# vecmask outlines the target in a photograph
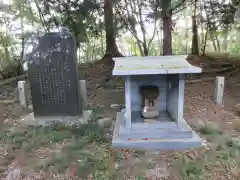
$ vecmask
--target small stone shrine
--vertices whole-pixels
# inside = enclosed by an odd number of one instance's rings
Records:
[[[84,111],[83,103],[80,93],[79,80],[77,66],[77,57],[76,44],[75,40],[70,32],[64,29],[58,32],[53,32],[47,33],[41,36],[34,37],[32,41],[31,51],[26,53],[25,59],[28,63],[28,78],[30,85],[34,115],[35,118],[38,123],[52,122],[58,121],[69,124],[81,121],[87,121],[90,117],[91,111]]]
[[[128,57],[114,58],[115,64],[113,71],[113,75],[123,76],[125,79],[125,109],[117,113],[117,114],[112,143],[113,148],[141,149],[152,150],[177,150],[198,147],[202,147],[202,139],[191,129],[183,118],[184,102],[184,75],[188,73],[200,73],[202,68],[195,67],[189,64],[186,60],[186,56],[179,56],[175,55],[173,56],[145,57]]]

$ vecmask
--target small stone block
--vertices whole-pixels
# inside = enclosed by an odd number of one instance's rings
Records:
[[[19,81],[18,84],[18,92],[20,105],[25,108],[26,108],[28,104],[28,101],[27,96],[28,98],[27,86],[26,81]]]
[[[79,82],[80,94],[83,105],[83,108],[86,108],[88,106],[87,93],[86,81],[84,80],[80,80]]]
[[[224,90],[224,84],[225,78],[223,77],[217,76],[219,77],[216,77],[215,91],[214,94],[214,101],[218,104],[222,105],[223,104]]]
[[[100,126],[105,127],[109,127],[112,123],[112,118],[101,118],[103,119],[98,119],[97,121]]]

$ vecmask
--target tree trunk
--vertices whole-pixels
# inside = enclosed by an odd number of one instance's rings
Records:
[[[157,41],[159,45],[158,45],[160,50],[161,47],[162,45],[160,38],[161,40],[160,36],[161,32],[160,33],[158,29],[157,34]],[[158,55],[162,55],[160,54],[162,53],[158,54]],[[160,52],[162,51],[157,51]]]
[[[35,4],[37,8],[38,14],[42,25],[45,30],[45,31],[49,32],[49,28],[44,18],[44,14],[43,14],[40,6],[38,1],[36,0],[34,0]]]
[[[217,45],[216,44],[214,35],[212,31],[211,30],[210,35],[212,42],[213,47],[215,52],[219,51],[217,49]]]
[[[101,53],[104,54],[103,40],[103,31],[101,30],[100,42],[101,46]]]
[[[217,33],[218,29],[218,27],[217,27],[215,22],[212,22],[212,27],[211,34],[213,41],[215,47],[214,47],[218,53],[219,51],[220,53],[220,45]],[[208,1],[210,2],[210,6],[212,10],[213,13],[214,11],[214,2],[212,1]],[[214,16],[211,18],[216,18],[215,15],[213,14]]]
[[[22,37],[21,42],[21,52],[18,64],[17,72],[18,70],[17,74],[18,76],[22,74],[22,68],[24,59],[23,61],[24,54],[25,44],[25,39],[26,38]]]
[[[104,19],[105,23],[106,39],[106,52],[105,57],[118,57],[123,55],[120,53],[116,44],[115,33],[113,19],[113,7],[112,0],[104,0]]]
[[[144,56],[148,56],[148,50],[146,36],[146,30],[144,24],[144,22],[142,16],[142,10],[141,3],[140,5],[138,1],[137,0],[138,4],[139,18],[139,22],[143,37],[143,44],[142,42]]]
[[[202,55],[205,54],[205,48],[204,48],[206,40],[205,39],[206,36],[207,38],[208,24],[206,28],[206,33],[204,33],[205,28],[205,24],[201,22],[205,21],[204,20],[203,15],[204,10],[203,5],[204,5],[202,0],[200,0],[200,11],[201,23],[200,28],[201,26],[201,37],[200,35],[201,39],[201,53]]]
[[[219,40],[217,33],[216,31],[215,33],[215,37],[217,45],[217,51],[220,52],[221,50],[221,48]]]
[[[163,25],[163,55],[172,55],[172,13],[170,9],[171,7],[171,0],[166,0],[168,1],[161,1],[164,3],[162,4],[163,10],[163,19],[162,17]]]
[[[140,38],[136,38],[137,43],[141,56],[144,56],[144,52],[142,44],[140,40],[138,39]]]
[[[17,76],[21,75],[23,71],[22,66],[23,68],[23,63],[24,59],[23,61],[24,56],[25,42],[24,26],[24,24],[23,19],[24,21],[22,14],[21,16],[21,37],[22,35],[21,40],[21,51],[20,56],[17,63],[17,73],[16,71],[17,75],[16,73]],[[21,11],[23,12],[24,11],[23,7],[24,9],[24,6],[21,6],[20,12]]]
[[[193,34],[192,39],[192,53],[193,55],[197,55],[199,54],[198,39],[198,34],[197,27],[196,16],[192,16],[192,24],[193,22],[192,29]]]
[[[207,43],[208,35],[208,29],[207,27],[204,39],[204,42],[202,51],[202,55],[205,56],[206,47]]]
[[[148,48],[146,44],[144,42],[143,46],[144,56],[148,56],[149,54]]]
[[[186,13],[185,14],[185,18],[184,16],[185,20],[185,24],[186,28],[185,32],[186,30],[185,35],[185,43],[186,41],[185,46],[185,51],[187,55],[188,52],[188,31],[189,33],[188,25],[189,21],[188,23],[188,18],[186,17],[188,17]]]
[[[224,32],[224,39],[223,46],[225,47],[223,47],[225,52],[227,52],[228,46],[228,30],[227,28]]]
[[[195,55],[199,55],[199,51],[198,40],[198,30],[196,16],[197,4],[197,0],[195,0],[194,7],[194,15],[192,17],[192,30],[193,34],[192,39],[192,54]]]

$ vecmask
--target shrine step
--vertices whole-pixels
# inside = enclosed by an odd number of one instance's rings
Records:
[[[112,146],[113,148],[130,149],[149,150],[181,150],[193,148],[198,148],[203,146],[205,144],[204,143],[195,133],[194,136],[192,138],[180,139],[137,139],[121,140],[117,137],[114,137],[112,142]]]
[[[145,129],[141,128],[135,128],[132,130],[127,129],[122,126],[123,121],[122,112],[118,112],[113,134],[112,147],[115,148],[137,149],[148,150],[180,150],[200,147],[204,144],[202,140],[192,129],[182,118],[182,122],[184,129],[173,128],[171,129],[163,129],[153,128],[155,129],[149,128]]]
[[[121,126],[118,134],[120,139],[124,140],[133,139],[152,139],[150,138],[157,139],[155,138],[160,139],[158,138],[165,139],[163,138],[172,139],[176,139],[191,138],[193,135],[192,131],[187,129],[188,130],[174,129],[155,129],[157,128],[152,129],[148,129],[130,130],[126,129]]]

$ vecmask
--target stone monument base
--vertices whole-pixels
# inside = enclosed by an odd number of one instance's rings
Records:
[[[137,127],[132,127],[132,129],[127,129],[124,125],[125,120],[124,115],[125,111],[123,109],[122,112],[118,112],[113,134],[112,147],[114,148],[129,149],[152,150],[182,150],[192,148],[202,147],[204,145],[204,141],[191,129],[183,119],[184,128],[178,128],[176,123],[176,126],[172,125],[173,122],[170,122],[168,126],[166,122],[163,126],[157,126],[144,126],[136,128]]]
[[[93,111],[91,110],[83,110],[83,112],[81,116],[63,116],[39,117],[34,117],[34,113],[31,113],[22,117],[20,121],[20,123],[24,125],[35,126],[46,126],[57,123],[65,124],[66,125],[70,125],[85,124],[89,122],[93,116]]]

